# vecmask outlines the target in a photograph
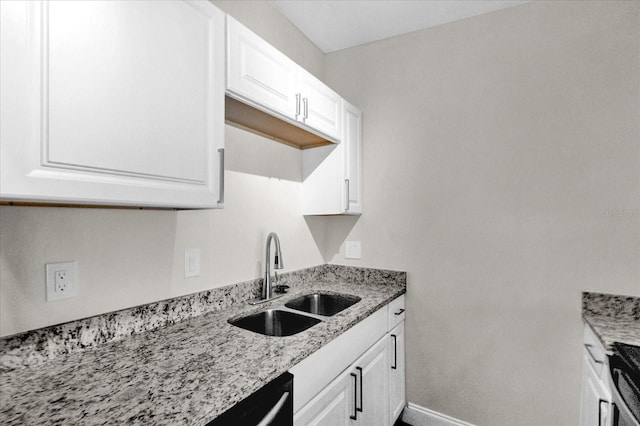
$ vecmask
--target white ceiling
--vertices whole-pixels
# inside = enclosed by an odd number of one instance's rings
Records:
[[[402,34],[525,3],[527,0],[313,0],[272,0],[271,4],[278,10],[316,45],[325,53],[331,52]]]

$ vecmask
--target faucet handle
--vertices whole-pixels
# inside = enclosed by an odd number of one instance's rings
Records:
[[[277,272],[274,271],[274,281],[276,284],[272,286],[273,291],[278,294],[281,294],[286,293],[287,289],[291,287],[287,285],[279,285],[278,282],[278,276]]]
[[[278,294],[282,294],[287,292],[287,288],[288,289],[291,287],[287,285],[276,285],[274,286],[273,287],[273,291]]]

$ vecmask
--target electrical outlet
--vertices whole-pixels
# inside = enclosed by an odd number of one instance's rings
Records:
[[[184,268],[184,277],[186,278],[200,276],[200,249],[185,249]]]
[[[67,293],[70,289],[70,284],[69,275],[67,270],[60,270],[54,272],[54,293]]]
[[[67,262],[47,263],[46,266],[46,301],[52,301],[70,298],[76,296],[77,274],[76,270],[77,268],[75,260]]]
[[[350,259],[361,259],[361,242],[359,241],[346,241],[346,249],[345,258]]]

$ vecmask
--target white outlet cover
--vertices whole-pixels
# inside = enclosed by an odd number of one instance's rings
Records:
[[[186,278],[200,276],[200,249],[185,249],[184,268],[184,277]]]
[[[60,300],[71,298],[76,296],[77,284],[77,261],[69,261],[65,262],[47,263],[45,266],[46,288],[46,302]],[[66,291],[56,291],[56,272],[65,272],[66,285],[64,287]]]
[[[348,259],[361,259],[361,242],[359,241],[346,241],[346,252],[345,257]]]

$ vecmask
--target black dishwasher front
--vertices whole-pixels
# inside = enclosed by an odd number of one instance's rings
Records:
[[[206,426],[235,426],[239,425],[246,426],[293,426],[293,375],[286,372],[241,401],[212,421]]]

